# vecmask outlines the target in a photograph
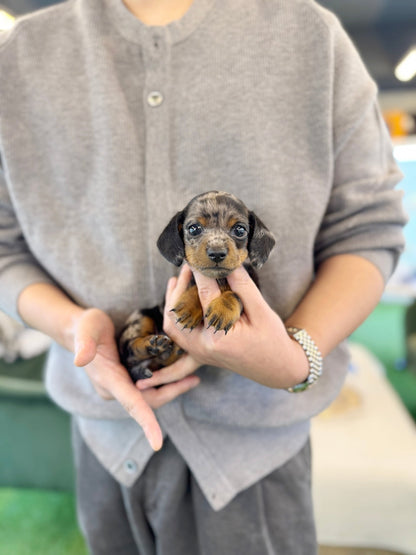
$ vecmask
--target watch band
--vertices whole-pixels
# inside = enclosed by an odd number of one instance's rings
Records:
[[[306,355],[309,363],[309,374],[305,381],[287,389],[291,393],[296,393],[304,391],[316,383],[316,382],[322,374],[323,366],[323,358],[316,344],[308,333],[303,329],[292,327],[288,327],[287,330],[288,334],[296,341],[300,344]]]

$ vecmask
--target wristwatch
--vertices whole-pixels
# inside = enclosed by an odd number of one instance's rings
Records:
[[[323,364],[323,358],[316,344],[308,333],[303,329],[295,327],[288,327],[287,330],[288,334],[296,341],[300,344],[305,353],[309,363],[309,374],[305,381],[287,389],[288,392],[293,393],[303,392],[316,383],[316,382],[322,374]]]

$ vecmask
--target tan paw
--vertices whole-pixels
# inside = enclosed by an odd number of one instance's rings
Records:
[[[226,334],[240,317],[242,310],[242,304],[238,296],[233,291],[225,291],[221,296],[213,300],[210,304],[205,315],[205,319],[207,320],[208,328],[212,326],[214,327],[216,331],[224,331]]]
[[[200,324],[203,319],[203,312],[200,303],[196,286],[192,286],[183,293],[175,307],[171,310],[176,314],[176,322],[182,325],[183,327],[191,330]]]

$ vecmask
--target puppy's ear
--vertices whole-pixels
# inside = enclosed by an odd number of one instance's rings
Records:
[[[275,239],[273,235],[258,217],[254,213],[250,211],[249,216],[250,231],[248,245],[248,251],[251,264],[254,268],[260,268],[265,263],[269,256],[269,255],[275,244]]]
[[[183,237],[183,229],[182,231],[184,215],[182,210],[174,216],[158,238],[157,245],[162,255],[170,262],[177,266],[181,265],[185,256]]]

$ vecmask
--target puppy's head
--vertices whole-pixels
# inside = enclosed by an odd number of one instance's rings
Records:
[[[157,246],[164,257],[175,265],[180,266],[184,258],[192,268],[197,270],[208,277],[219,279],[225,277],[247,260],[255,268],[260,268],[267,259],[275,243],[274,237],[255,214],[247,209],[244,203],[229,193],[215,191],[211,191],[194,197],[185,208],[173,217],[158,239]]]

